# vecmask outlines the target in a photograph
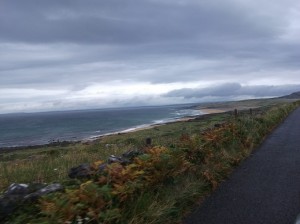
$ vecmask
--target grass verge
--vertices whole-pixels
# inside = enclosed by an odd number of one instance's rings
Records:
[[[106,167],[101,174],[97,173],[89,180],[67,181],[64,175],[55,177],[63,181],[66,188],[65,192],[51,194],[41,199],[38,204],[27,206],[25,210],[21,210],[10,219],[7,223],[139,223],[173,223],[180,222],[182,216],[187,212],[189,208],[202,199],[217,187],[243,159],[247,157],[252,151],[291,111],[299,106],[299,102],[262,109],[255,110],[253,114],[242,113],[235,117],[228,114],[214,115],[210,119],[176,123],[151,129],[119,136],[111,136],[92,145],[77,145],[75,149],[53,149],[42,152],[35,156],[40,156],[37,160],[41,160],[40,169],[45,169],[45,176],[40,174],[42,178],[52,181],[47,172],[54,170],[56,166],[63,164],[61,168],[65,172],[69,167],[84,162],[90,162],[92,167],[96,167],[100,165],[107,155],[135,148],[143,149],[144,153],[134,159],[130,165],[123,165],[114,163]],[[1,163],[1,168],[6,172],[5,176],[13,175],[9,178],[20,178],[21,172],[30,172],[32,168],[28,165],[27,156],[25,152],[14,156],[18,159],[7,159]],[[150,136],[155,140],[153,146],[144,148],[143,143],[145,136]],[[11,164],[23,160],[27,161],[15,169]],[[99,150],[107,152],[108,154],[103,153],[99,154]],[[33,181],[41,181],[39,178]],[[12,183],[8,179],[7,184]]]

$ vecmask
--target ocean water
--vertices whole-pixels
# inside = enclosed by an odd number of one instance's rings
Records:
[[[75,141],[94,138],[100,136],[111,133],[126,131],[155,124],[170,122],[183,117],[199,115],[202,113],[198,110],[192,109],[192,105],[177,105],[175,106],[165,106],[143,107],[130,108],[108,109],[69,111],[53,112],[31,113],[9,114],[4,114],[0,115],[0,148],[9,147],[25,146],[46,144],[56,141]]]

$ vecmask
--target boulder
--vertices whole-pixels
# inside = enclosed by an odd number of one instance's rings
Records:
[[[143,154],[143,152],[139,150],[131,150],[129,151],[128,151],[122,154],[122,157],[128,159],[132,162],[134,158],[142,154]]]
[[[69,171],[68,176],[71,178],[76,178],[80,179],[87,178],[92,177],[90,176],[94,173],[93,172],[89,164],[85,163],[86,164],[82,164],[76,167],[71,168]]]
[[[0,220],[4,218],[7,215],[12,213],[18,206],[20,204],[24,201],[24,197],[28,194],[30,193],[29,186],[28,184],[22,184],[12,183],[0,198]]]
[[[123,153],[121,157],[119,157],[112,155],[108,158],[108,164],[115,163],[119,163],[123,165],[127,165],[131,163],[132,163],[133,159],[137,156],[142,154],[142,152],[137,150],[130,150],[130,151]]]
[[[79,179],[90,178],[94,174],[100,174],[104,171],[108,164],[116,163],[120,163],[122,165],[127,165],[131,163],[135,157],[142,154],[142,152],[138,150],[130,150],[130,151],[123,153],[121,157],[113,155],[110,155],[106,163],[99,165],[98,170],[95,172],[92,167],[88,164],[86,163],[70,169],[68,175],[69,177],[74,179],[75,178]]]
[[[118,157],[114,155],[110,155],[107,161],[108,161],[108,164],[115,163],[123,163],[123,161],[121,157]]]
[[[42,188],[37,191],[27,195],[23,198],[26,200],[33,201],[39,198],[44,195],[55,192],[62,191],[64,190],[64,188],[61,184],[55,183]]]
[[[0,196],[0,221],[4,220],[12,214],[16,209],[20,208],[25,204],[30,202],[30,203],[35,201],[40,197],[47,194],[54,192],[63,190],[63,186],[59,184],[52,184],[48,185],[44,184],[26,184],[12,183],[8,188],[4,193],[4,194]]]

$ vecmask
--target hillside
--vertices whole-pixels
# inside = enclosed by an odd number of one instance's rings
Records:
[[[279,98],[290,99],[300,99],[300,91],[296,92],[295,92],[289,95],[283,96]]]

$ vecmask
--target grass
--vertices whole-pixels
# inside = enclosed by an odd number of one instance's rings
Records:
[[[254,111],[254,115],[250,115],[246,112],[242,113],[237,117],[227,114],[210,115],[203,119],[197,119],[186,122],[178,122],[136,132],[119,135],[109,136],[90,144],[77,144],[64,147],[54,147],[20,151],[2,154],[1,171],[1,188],[3,189],[13,182],[38,182],[67,181],[66,174],[69,168],[84,162],[92,163],[94,161],[105,160],[109,154],[119,154],[130,149],[143,149],[145,154],[137,157],[130,166],[122,166],[118,164],[112,164],[100,175],[96,175],[90,180],[83,180],[70,184],[65,184],[67,192],[52,194],[41,200],[40,205],[34,205],[30,211],[21,211],[11,218],[10,223],[70,223],[171,223],[180,222],[182,217],[195,203],[199,202],[219,185],[241,161],[247,157],[258,144],[294,109],[299,106],[299,102],[280,105],[271,105]],[[144,142],[146,137],[151,137],[153,141],[153,147],[145,147]]]
[[[145,145],[145,139],[151,136],[154,145],[160,145],[170,147],[177,141],[182,133],[191,134],[212,126],[216,123],[220,122],[229,115],[216,115],[204,120],[194,120],[190,122],[178,122],[140,131],[118,135],[107,136],[92,143],[78,143],[70,145],[64,147],[60,146],[46,146],[34,149],[26,149],[3,153],[0,154],[1,161],[0,164],[0,192],[7,188],[12,183],[18,182],[21,183],[45,183],[65,180],[68,170],[73,167],[83,163],[90,163],[97,160],[106,160],[109,155],[120,155],[125,152],[132,149],[142,149]]]

